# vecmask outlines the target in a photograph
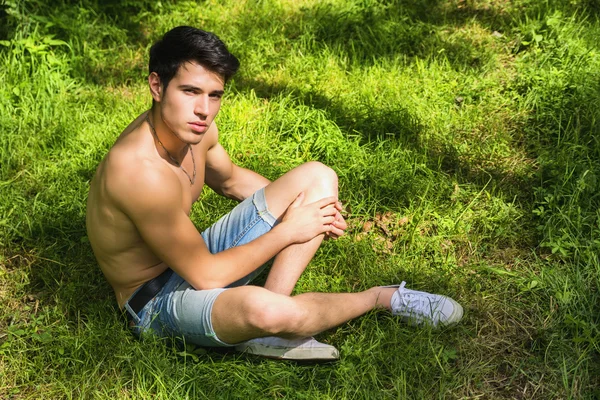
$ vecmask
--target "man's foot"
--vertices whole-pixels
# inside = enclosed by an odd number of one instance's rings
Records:
[[[463,309],[461,305],[451,298],[446,296],[408,289],[404,287],[406,282],[399,285],[387,286],[385,287],[396,287],[399,289],[392,295],[391,304],[392,314],[403,317],[413,323],[419,324],[423,323],[430,324],[436,327],[439,325],[449,325],[454,324],[460,321],[463,315]]]
[[[264,337],[247,341],[240,344],[235,347],[237,351],[271,358],[287,360],[335,360],[339,359],[339,351],[334,347],[317,341],[311,337],[303,339],[287,339],[276,337]]]

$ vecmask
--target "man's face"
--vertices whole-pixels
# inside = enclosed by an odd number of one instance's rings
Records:
[[[161,94],[158,101],[160,105],[162,121],[183,143],[195,144],[200,142],[219,111],[224,90],[224,81],[221,76],[195,63],[184,63],[179,69],[177,73],[169,83],[165,91],[161,86]]]

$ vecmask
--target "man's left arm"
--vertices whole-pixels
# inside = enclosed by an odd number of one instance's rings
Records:
[[[224,148],[217,142],[207,151],[206,174],[205,180],[207,185],[216,192],[229,198],[241,201],[250,196],[259,189],[268,185],[270,181],[256,172],[240,167],[233,163]]]

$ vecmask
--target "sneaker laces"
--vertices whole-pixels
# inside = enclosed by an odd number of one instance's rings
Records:
[[[403,311],[407,312],[409,316],[417,315],[432,318],[436,311],[441,312],[440,308],[435,306],[433,303],[439,302],[443,297],[439,299],[433,300],[432,297],[438,297],[428,295],[428,293],[415,291],[409,289],[405,289],[406,282],[403,281],[400,285],[397,291],[398,295],[396,297],[404,308]]]

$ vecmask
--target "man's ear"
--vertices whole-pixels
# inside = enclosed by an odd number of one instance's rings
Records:
[[[149,76],[148,75],[148,80],[149,86],[153,100],[159,103],[162,97],[162,86],[160,78],[156,72],[151,72]]]

